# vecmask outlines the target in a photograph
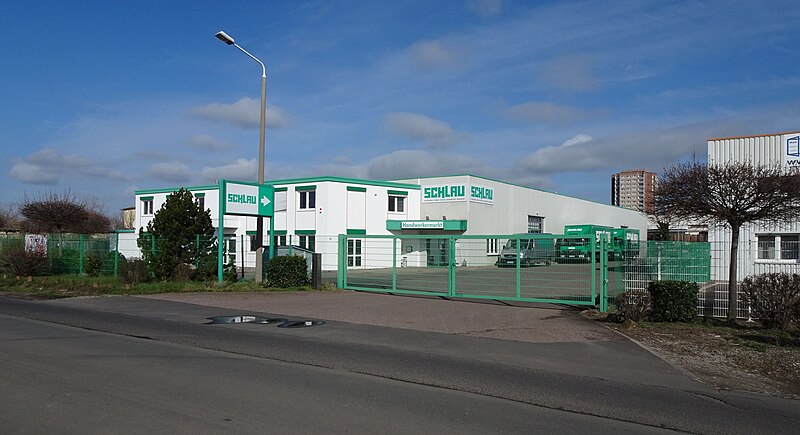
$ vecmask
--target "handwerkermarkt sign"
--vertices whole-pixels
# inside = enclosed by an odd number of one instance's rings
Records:
[[[221,191],[223,194],[222,202],[224,213],[229,214],[251,216],[273,216],[274,204],[274,188],[270,185],[260,185],[253,183],[248,183],[235,181],[221,180],[222,187]]]
[[[444,229],[444,221],[401,221],[401,229]]]

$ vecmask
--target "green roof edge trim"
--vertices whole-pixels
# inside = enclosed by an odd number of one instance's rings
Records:
[[[180,189],[182,187],[175,187],[173,188],[150,189],[144,190],[138,190],[134,192],[135,195],[148,194],[168,193],[172,193]],[[207,186],[202,186],[184,187],[185,189],[190,191],[205,190],[218,190],[219,185],[205,185]]]
[[[306,183],[319,182],[331,182],[351,184],[358,184],[374,186],[391,187],[404,188],[414,190],[420,190],[420,185],[397,182],[377,180],[371,180],[329,176],[322,176],[320,177],[299,178],[293,179],[273,180],[269,180],[269,183],[275,185],[280,185]]]

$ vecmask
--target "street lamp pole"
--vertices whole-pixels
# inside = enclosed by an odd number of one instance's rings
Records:
[[[265,138],[266,91],[266,72],[264,63],[237,44],[234,39],[222,30],[214,35],[228,45],[232,45],[260,64],[262,68],[261,93],[260,126],[258,169],[258,185],[264,184]],[[259,283],[263,281],[263,218],[259,216],[257,220],[256,238],[258,245],[256,252],[256,269],[255,280]],[[219,222],[220,234],[222,233],[223,222]],[[222,242],[220,237],[220,243]]]

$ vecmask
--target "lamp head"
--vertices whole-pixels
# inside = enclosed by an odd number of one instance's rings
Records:
[[[228,45],[233,45],[235,41],[233,41],[235,40],[223,31],[218,31],[215,35],[218,39],[224,42]]]

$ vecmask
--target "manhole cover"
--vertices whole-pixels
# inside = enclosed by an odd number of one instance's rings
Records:
[[[260,316],[242,315],[237,315],[235,316],[221,316],[209,317],[210,322],[205,323],[208,324],[232,324],[245,323],[266,324],[285,323],[288,319],[280,318],[269,318]]]
[[[278,327],[285,328],[301,328],[322,325],[326,323],[324,321],[316,320],[288,320],[278,325]]]

